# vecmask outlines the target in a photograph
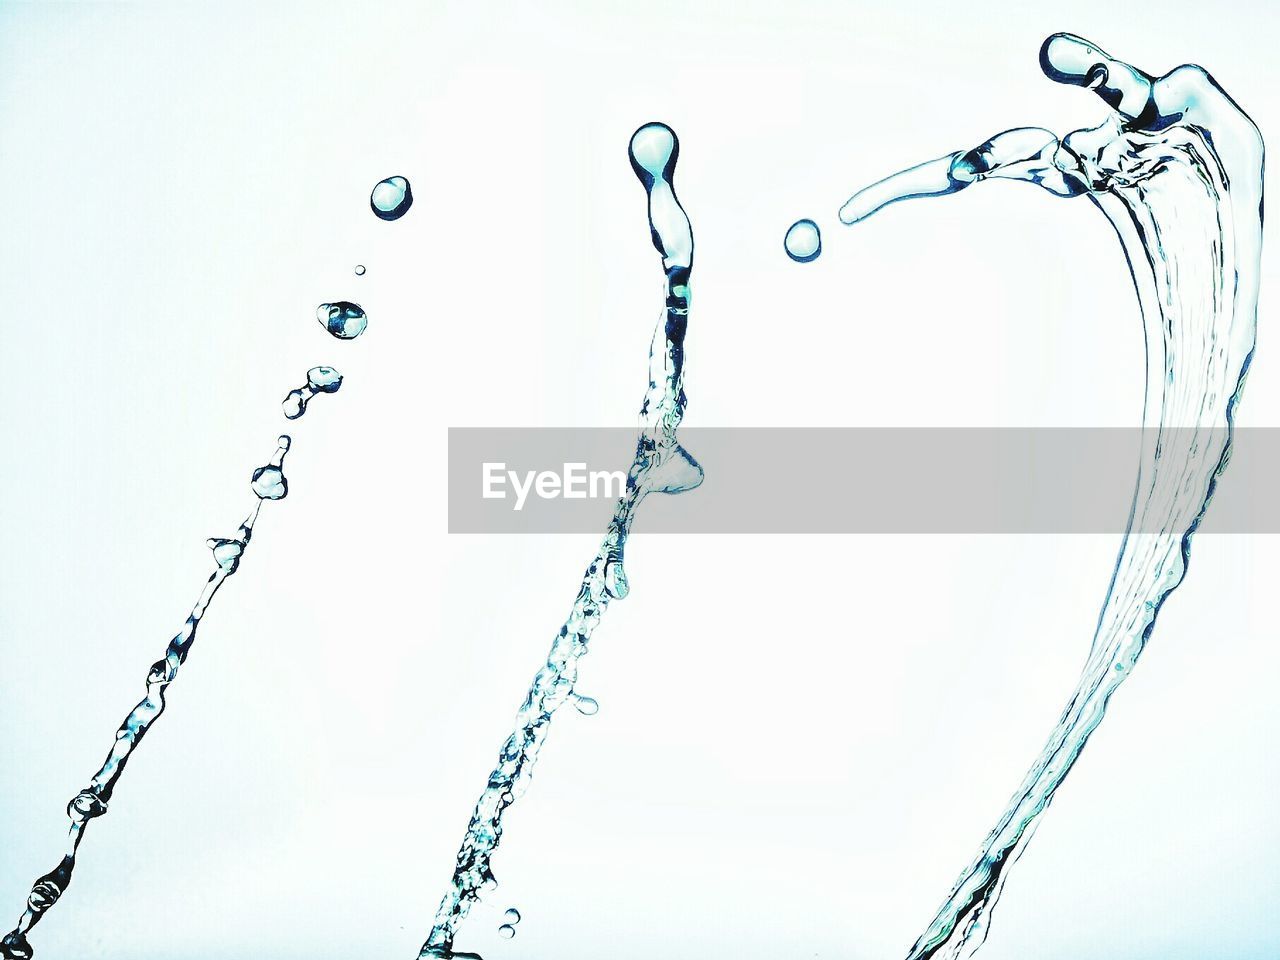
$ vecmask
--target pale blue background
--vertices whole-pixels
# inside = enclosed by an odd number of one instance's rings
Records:
[[[1071,28],[1151,71],[1203,62],[1269,132],[1280,131],[1275,5],[738,3],[0,5],[0,287],[4,292],[0,530],[0,914],[16,917],[31,879],[57,862],[67,801],[91,774],[210,568],[204,538],[230,534],[249,504],[248,473],[274,449],[281,399],[316,362],[337,365],[348,381],[296,425],[289,500],[272,506],[105,818],[90,831],[72,890],[32,937],[40,959],[412,957],[426,932],[475,795],[592,551],[594,537],[447,538],[443,493],[446,426],[631,423],[661,281],[624,144],[641,121],[665,119],[684,140],[677,183],[698,237],[688,374],[690,424],[1136,424],[1142,344],[1129,282],[1108,226],[1089,206],[1002,184],[840,231],[833,214],[851,190],[887,172],[1027,122],[1065,130],[1103,116],[1089,95],[1044,81],[1035,54],[1046,33]],[[631,546],[632,593],[602,624],[580,682],[602,711],[558,720],[530,793],[511,815],[492,912],[477,912],[458,945],[500,959],[893,958],[916,938],[1038,750],[1082,663],[1117,538],[644,538]],[[1265,960],[1279,954],[1275,616],[1280,550],[1275,538],[1220,537],[1198,541],[1188,582],[1164,611],[1154,642],[1012,877],[984,956],[990,960]],[[1273,243],[1266,254],[1259,353],[1241,422],[1280,426]],[[368,188],[392,172],[411,177],[419,201],[405,220],[384,225],[367,212]],[[372,316],[362,340],[340,345],[314,323],[316,303],[358,299]],[[783,230],[801,215],[827,228],[824,259],[804,268],[781,256]],[[514,942],[498,941],[499,911],[515,903],[525,915]]]

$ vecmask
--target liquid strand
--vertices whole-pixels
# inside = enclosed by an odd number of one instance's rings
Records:
[[[996,135],[975,149],[955,152],[890,176],[854,194],[839,211],[842,223],[855,224],[899,200],[952,194],[986,179],[1027,181],[1063,197],[1087,195],[1108,218],[1120,239],[1138,296],[1144,326],[1147,376],[1143,417],[1143,445],[1132,512],[1081,678],[1049,740],[971,864],[961,875],[937,915],[909,952],[909,960],[969,958],[981,945],[1008,874],[1106,710],[1110,698],[1131,672],[1151,635],[1160,607],[1186,574],[1190,542],[1229,458],[1234,414],[1254,350],[1262,228],[1263,142],[1254,123],[1202,68],[1185,64],[1156,79],[1076,36],[1056,33],[1041,47],[1040,66],[1053,81],[1091,88],[1113,111],[1099,128],[1074,131],[1062,140],[1042,128],[1019,128]]]
[[[693,238],[688,218],[677,199],[672,179],[680,147],[673,131],[663,123],[649,123],[638,129],[630,140],[630,161],[647,194],[650,230],[666,276],[666,303],[650,344],[648,385],[639,415],[639,436],[624,495],[620,498],[600,548],[588,566],[567,619],[555,637],[544,664],[538,670],[472,816],[458,855],[450,887],[441,902],[431,930],[418,958],[475,957],[452,951],[458,928],[482,892],[496,884],[490,861],[502,837],[504,813],[526,789],[555,712],[573,699],[579,661],[609,601],[626,596],[629,585],[623,568],[624,552],[633,517],[648,492],[677,493],[696,487],[703,479],[702,467],[680,446],[676,435],[687,403],[683,389],[684,342],[688,317]]]
[[[291,442],[288,436],[280,436],[277,449],[268,463],[254,471],[250,484],[256,498],[253,508],[233,538],[212,538],[206,543],[212,552],[215,565],[181,631],[169,642],[163,657],[152,665],[146,679],[146,695],[130,712],[115,734],[115,741],[101,768],[68,805],[69,830],[64,855],[56,867],[34,881],[25,909],[15,928],[0,940],[0,956],[8,960],[26,960],[34,954],[26,935],[61,897],[71,881],[79,847],[91,821],[105,814],[115,789],[134,750],[165,709],[167,688],[174,680],[188,656],[209,605],[224,582],[236,572],[249,543],[263,502],[281,499],[288,494],[282,467]]]

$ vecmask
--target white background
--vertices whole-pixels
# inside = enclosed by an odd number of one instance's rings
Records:
[[[0,5],[0,272],[4,301],[0,610],[0,906],[16,919],[30,882],[61,855],[65,802],[88,780],[211,568],[205,537],[231,534],[249,506],[248,474],[274,450],[282,396],[320,362],[348,377],[293,427],[289,499],[267,507],[240,572],[218,598],[162,718],[131,763],[107,817],[89,830],[71,891],[31,936],[39,958],[412,957],[427,932],[473,802],[596,544],[595,537],[448,537],[443,455],[449,425],[622,425],[635,417],[662,280],[625,144],[639,123],[661,118],[682,136],[677,186],[698,238],[687,374],[690,425],[1136,425],[1142,388],[1140,323],[1124,265],[1107,223],[1090,205],[1002,183],[842,229],[833,215],[850,191],[886,173],[1025,123],[1065,130],[1101,119],[1101,103],[1041,77],[1035,55],[1047,33],[1071,29],[1155,73],[1189,60],[1205,64],[1268,133],[1280,129],[1273,4],[936,3],[876,8],[864,3],[420,4],[397,6]],[[601,713],[558,717],[530,792],[510,814],[490,910],[476,910],[457,945],[499,959],[900,957],[930,918],[1039,749],[1082,665],[1119,537],[644,537],[645,504],[628,558],[633,594],[607,612],[579,682]],[[1268,959],[1280,951],[1273,910],[1280,879],[1274,597],[1280,566],[1275,537],[1200,537],[1187,581],[1165,608],[1154,640],[1012,876],[984,956],[994,960]],[[1239,423],[1280,426],[1280,371],[1273,350],[1276,245],[1264,260],[1260,347]],[[316,303],[342,298],[369,309],[369,331],[352,344],[329,339],[312,318]],[[366,207],[373,182],[397,172],[411,178],[418,202],[401,222],[380,223]],[[826,255],[805,267],[782,256],[782,232],[800,215],[825,227]],[[840,478],[816,477],[776,495],[840,498]],[[524,912],[515,941],[496,938],[501,909]]]

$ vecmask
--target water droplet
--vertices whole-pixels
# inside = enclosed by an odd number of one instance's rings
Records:
[[[355,275],[359,276],[363,276],[366,272],[366,268],[363,264],[359,264],[355,266],[354,271]]]
[[[579,713],[585,716],[593,716],[599,712],[599,704],[597,700],[591,697],[574,694],[574,704]]]
[[[28,899],[28,907],[33,913],[40,914],[55,903],[60,897],[62,890],[57,884],[50,880],[45,880],[36,884],[32,889]]]
[[[219,538],[207,540],[207,545],[213,553],[215,561],[219,566],[230,573],[234,573],[244,549],[244,543],[238,540]]]
[[[103,815],[107,810],[107,803],[95,794],[88,790],[84,790],[79,793],[69,802],[67,811],[69,818],[76,822],[82,822]]]
[[[317,309],[317,320],[331,334],[340,339],[350,340],[360,336],[367,326],[367,316],[362,308],[357,304],[345,301],[339,301],[334,303],[323,303]]]
[[[629,582],[624,570],[622,560],[618,558],[607,563],[604,576],[604,588],[613,599],[624,599],[629,592]]]
[[[317,392],[330,393],[337,392],[343,381],[342,375],[334,368],[322,365],[311,368],[307,374],[309,387]]]
[[[792,225],[785,234],[784,247],[789,257],[797,262],[809,262],[818,258],[822,251],[821,236],[818,225],[810,219],[801,219]]]
[[[283,412],[286,418],[292,420],[297,419],[305,413],[308,398],[305,389],[294,389],[288,394],[282,403]]]
[[[280,469],[273,466],[265,466],[255,469],[252,479],[252,487],[255,494],[262,499],[273,500],[282,499],[287,493],[287,481]]]
[[[510,924],[504,924],[498,928],[499,935],[506,939],[512,939],[515,935],[515,927]]]
[[[283,434],[278,440],[279,445],[276,453],[268,464],[258,468],[253,472],[251,483],[252,490],[261,500],[279,500],[287,496],[288,484],[282,470],[283,460],[291,444],[291,438]]]
[[[512,907],[507,909],[504,914],[504,918],[510,923],[515,924],[520,922],[521,918],[521,914],[516,908]]]
[[[669,167],[675,166],[673,156],[677,149],[677,139],[671,128],[662,122],[651,122],[642,126],[633,134],[629,147],[630,160],[638,173],[642,172],[652,179],[668,179]]]
[[[343,382],[343,377],[335,368],[323,365],[311,368],[307,373],[307,385],[290,391],[282,403],[283,412],[286,418],[292,420],[299,418],[306,412],[310,400],[319,393],[336,393]]]
[[[397,220],[407,212],[413,203],[412,189],[406,177],[396,175],[380,181],[372,190],[370,198],[371,210],[381,219],[389,221]]]

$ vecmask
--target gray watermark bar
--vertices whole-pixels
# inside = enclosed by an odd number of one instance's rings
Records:
[[[1122,533],[1128,525],[1143,445],[1160,451],[1160,476],[1187,497],[1195,499],[1226,438],[1226,429],[1054,428],[689,428],[680,432],[680,442],[706,471],[702,486],[675,496],[653,494],[637,517],[637,533]],[[602,531],[624,486],[636,445],[636,428],[449,428],[449,529],[451,533],[561,533]],[[1230,464],[1221,479],[1199,530],[1222,533],[1280,533],[1280,428],[1236,429]],[[1149,522],[1156,526],[1161,511],[1148,512]]]

